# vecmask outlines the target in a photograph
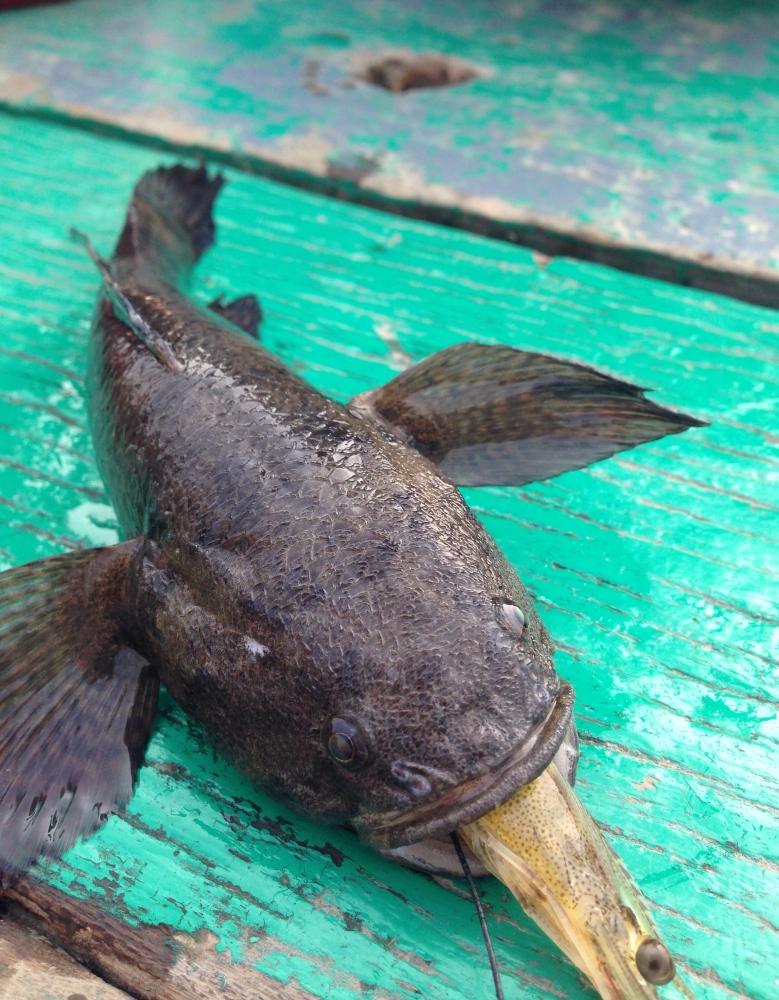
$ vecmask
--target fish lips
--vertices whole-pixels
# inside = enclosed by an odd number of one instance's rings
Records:
[[[376,813],[362,813],[351,821],[359,836],[380,851],[400,847],[431,837],[439,837],[455,830],[458,826],[472,822],[501,804],[513,795],[517,790],[537,777],[551,761],[563,740],[572,718],[574,694],[570,685],[561,683],[556,700],[545,720],[499,764],[488,773],[468,780],[451,788],[433,802],[426,802],[410,810]]]

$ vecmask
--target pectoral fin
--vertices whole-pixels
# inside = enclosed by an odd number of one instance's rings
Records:
[[[148,663],[123,636],[119,621],[125,575],[134,542],[108,549],[71,553],[0,573],[0,874],[22,869],[41,854],[56,856],[98,827],[112,811],[125,804],[131,796],[135,772],[142,759],[156,709],[158,680]]]
[[[468,343],[449,348],[408,369],[386,385],[357,397],[352,403],[355,411],[381,419],[403,435],[407,442],[440,466],[441,471],[458,485],[519,485],[552,477],[566,471],[581,468],[624,449],[705,423],[682,413],[666,409],[645,398],[643,389],[579,364],[508,347]]]

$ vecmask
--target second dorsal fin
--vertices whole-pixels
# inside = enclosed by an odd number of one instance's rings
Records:
[[[239,297],[229,302],[225,302],[221,294],[208,305],[209,309],[238,327],[256,340],[260,339],[259,330],[263,315],[261,305],[257,297],[251,293]]]

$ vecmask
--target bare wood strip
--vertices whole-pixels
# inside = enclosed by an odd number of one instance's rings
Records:
[[[92,969],[108,983],[139,1000],[243,1000],[253,996],[287,1000],[316,1000],[313,996],[294,984],[284,984],[255,971],[249,963],[233,963],[228,954],[215,951],[215,936],[206,932],[195,935],[183,934],[168,926],[134,925],[107,912],[97,902],[80,900],[31,877],[23,877],[4,890],[11,916],[23,926],[41,932],[78,962]],[[113,995],[107,992],[106,1000],[124,995],[115,990]]]
[[[76,962],[63,951],[53,946],[38,933],[23,925],[9,913],[0,920],[0,1000],[105,1000],[123,1000],[131,995],[107,983]]]

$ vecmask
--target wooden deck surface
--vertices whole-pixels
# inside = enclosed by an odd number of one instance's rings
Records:
[[[583,745],[579,792],[652,903],[661,930],[700,1000],[773,1000],[779,993],[779,803],[777,799],[777,695],[779,411],[779,312],[506,244],[322,197],[231,169],[217,210],[218,240],[197,271],[196,298],[258,292],[265,310],[264,341],[283,360],[339,401],[379,384],[409,362],[464,339],[504,343],[572,358],[657,390],[654,398],[710,421],[709,425],[542,484],[518,489],[469,489],[465,494],[530,588],[559,649],[558,669],[574,686]],[[23,916],[115,987],[147,1000],[196,996],[458,1000],[489,995],[489,974],[473,908],[460,885],[411,873],[377,857],[347,832],[305,822],[247,784],[214,753],[202,731],[165,697],[129,812],[111,818],[98,835],[5,890],[11,921]],[[78,128],[14,113],[0,119],[0,569],[76,546],[115,541],[115,523],[94,463],[85,417],[83,371],[97,275],[66,232],[74,223],[109,251],[137,175],[173,155],[90,131],[86,111]],[[508,998],[579,1000],[594,994],[496,882],[487,879],[484,890]],[[169,32],[147,30],[146,98],[162,103],[187,79],[153,61]],[[72,13],[94,5],[77,3],[49,10],[46,33],[29,37],[28,66],[42,66],[57,29],[74,32]],[[36,11],[0,21],[0,69],[10,65],[7,23],[17,32]],[[89,99],[100,115],[123,90],[120,75]],[[181,35],[181,52],[198,42],[194,16]],[[34,99],[60,114],[56,88]],[[65,79],[92,56],[85,41]],[[230,119],[221,98],[202,101]],[[198,144],[220,144],[206,126]],[[182,137],[162,123],[172,146]]]
[[[704,0],[637,5],[629,0],[589,4],[571,0],[453,0],[425,3],[412,0],[303,0],[287,4],[256,0],[137,0],[131,5],[79,0],[53,11],[43,8],[5,14],[0,35],[0,100],[14,108],[99,124],[125,134],[219,152],[230,160],[356,198],[506,236],[550,253],[569,253],[663,278],[721,290],[767,304],[779,305],[779,86],[779,38],[776,5]],[[478,75],[461,85],[394,93],[365,83],[366,67],[403,53],[433,52],[467,62]],[[404,73],[381,72],[390,86],[403,86]]]
[[[53,946],[43,937],[6,915],[0,922],[0,1000],[128,1000],[128,994],[113,987],[81,966],[63,951]]]

